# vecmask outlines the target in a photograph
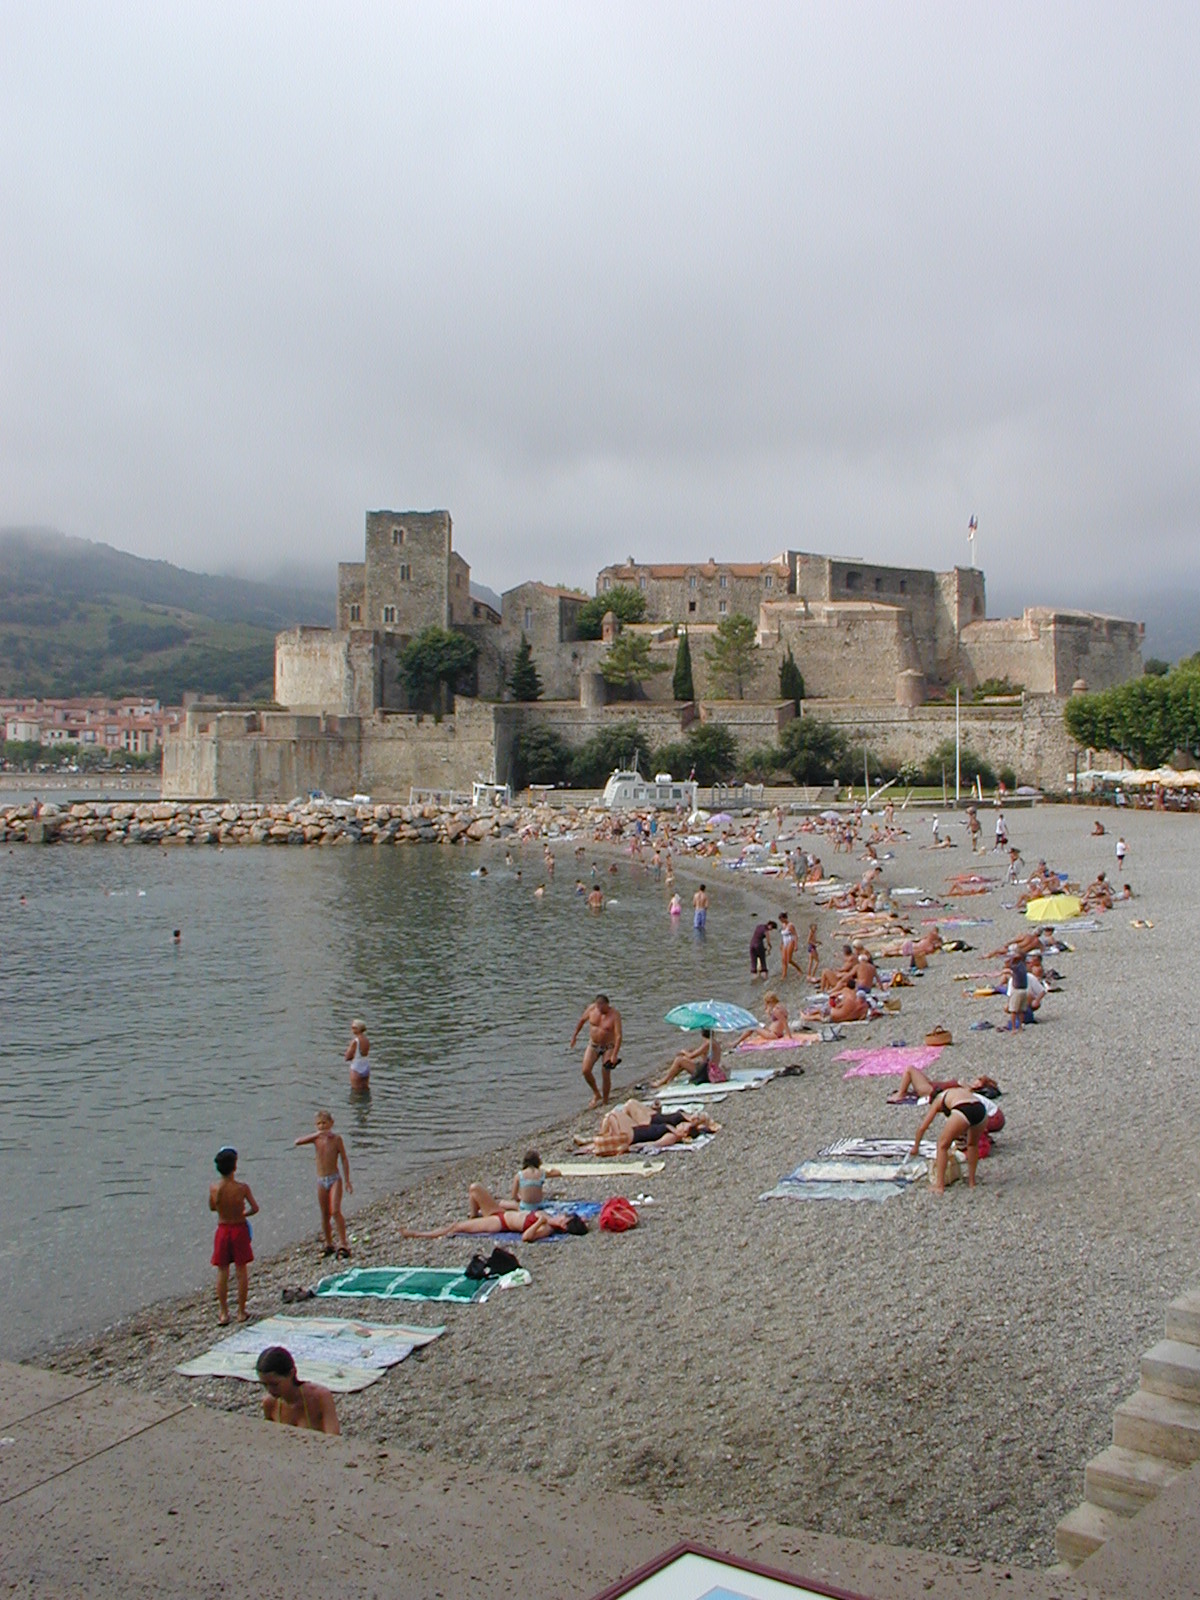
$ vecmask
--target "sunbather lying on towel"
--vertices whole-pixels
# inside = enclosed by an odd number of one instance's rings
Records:
[[[907,937],[884,946],[880,953],[887,958],[903,957],[907,959],[911,965],[923,968],[927,963],[927,957],[941,949],[943,942],[940,932],[935,927],[918,938]]]
[[[899,1088],[887,1097],[888,1102],[894,1104],[900,1103],[909,1098],[929,1099],[947,1089],[961,1087],[960,1080],[933,1080],[920,1068],[910,1067],[905,1069]],[[995,1080],[985,1075],[979,1075],[967,1086],[970,1092],[995,1095],[1000,1092]]]
[[[523,1242],[530,1243],[544,1238],[557,1230],[579,1235],[588,1231],[582,1219],[574,1215],[550,1216],[539,1210],[528,1210],[500,1201],[481,1184],[473,1183],[469,1186],[469,1213],[467,1217],[436,1229],[422,1231],[399,1228],[402,1237],[420,1239],[434,1239],[456,1234],[470,1234],[512,1232],[519,1233]]]
[[[705,1113],[665,1112],[659,1107],[646,1105],[637,1101],[628,1101],[606,1114],[594,1139],[574,1135],[575,1144],[592,1155],[606,1157],[625,1154],[636,1145],[643,1149],[660,1149],[692,1139],[701,1133],[719,1131],[718,1126]]]

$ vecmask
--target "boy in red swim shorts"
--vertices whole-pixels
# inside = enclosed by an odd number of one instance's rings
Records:
[[[220,1181],[210,1185],[209,1208],[219,1216],[211,1262],[217,1269],[216,1291],[219,1308],[219,1324],[226,1325],[229,1321],[228,1292],[229,1266],[234,1264],[237,1279],[238,1321],[247,1321],[248,1265],[253,1259],[248,1218],[258,1213],[259,1207],[249,1187],[234,1176],[238,1159],[236,1150],[227,1146],[219,1150],[214,1160]]]

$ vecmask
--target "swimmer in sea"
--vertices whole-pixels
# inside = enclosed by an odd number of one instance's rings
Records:
[[[350,1065],[350,1090],[361,1093],[369,1091],[370,1066],[369,1062],[370,1042],[366,1034],[365,1022],[356,1018],[351,1025],[352,1038],[343,1058]]]

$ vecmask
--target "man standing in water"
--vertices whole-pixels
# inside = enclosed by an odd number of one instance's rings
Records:
[[[620,1013],[611,1004],[607,995],[599,993],[580,1019],[571,1037],[569,1048],[574,1048],[578,1035],[585,1025],[589,1027],[589,1040],[583,1057],[582,1074],[592,1092],[592,1098],[588,1109],[609,1101],[612,1069],[618,1064],[622,1035],[622,1023]],[[593,1069],[598,1061],[601,1065],[603,1092],[597,1086]]]
[[[707,913],[709,902],[705,883],[701,883],[693,897],[694,917],[694,929],[698,931],[704,931],[706,927]]]

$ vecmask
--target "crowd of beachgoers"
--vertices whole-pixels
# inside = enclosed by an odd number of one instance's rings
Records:
[[[609,895],[630,873],[661,888],[648,902],[714,948],[745,950],[740,992],[696,996],[674,1044],[624,1034],[618,993],[572,994],[580,1114],[470,1162],[417,1177],[403,1192],[355,1213],[348,1205],[351,1154],[326,1109],[300,1140],[316,1149],[318,1238],[258,1264],[240,1230],[255,1201],[226,1149],[213,1188],[220,1318],[278,1312],[445,1324],[450,1331],[365,1392],[331,1396],[272,1352],[260,1374],[266,1415],[318,1429],[335,1425],[536,1482],[612,1488],[897,1543],[1031,1562],[1049,1559],[1054,1520],[1079,1498],[1082,1468],[1161,1320],[1161,1302],[1187,1284],[1195,1246],[1141,1178],[1174,1086],[1149,1070],[1132,1107],[1113,1092],[1113,1059],[1135,1036],[1117,996],[1153,996],[1132,958],[1134,940],[1153,940],[1167,849],[1167,833],[1188,820],[1057,807],[909,810],[884,799],[815,816],[766,811],[688,817],[533,810],[508,813],[482,856],[464,856],[463,872],[514,877],[534,896],[576,894],[601,918]],[[212,1298],[194,1296],[55,1354],[55,1363],[243,1409],[252,1390],[220,1379],[180,1379],[174,1364],[214,1342]],[[483,1309],[331,1293],[369,1268],[467,1268],[500,1280]],[[353,1019],[341,1093],[371,1094],[370,1017]],[[615,1229],[600,1228],[597,1213],[616,1196]]]

